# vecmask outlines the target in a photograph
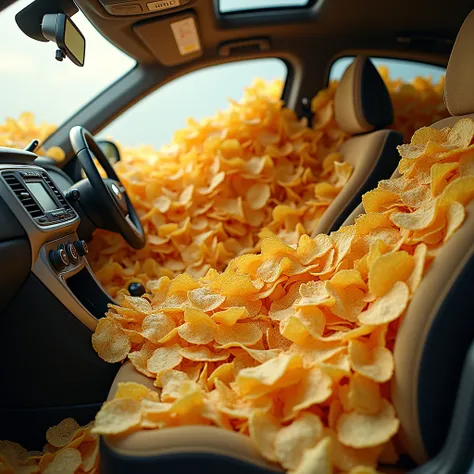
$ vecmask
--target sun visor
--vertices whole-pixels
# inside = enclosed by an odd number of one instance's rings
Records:
[[[182,14],[171,17],[164,17],[137,24],[133,27],[135,32],[156,58],[165,66],[173,66],[188,62],[202,56],[202,47],[200,38],[197,18],[195,14],[187,12]]]

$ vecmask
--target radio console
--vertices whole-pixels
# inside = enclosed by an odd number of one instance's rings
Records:
[[[69,204],[63,195],[58,189],[46,172],[33,170],[10,170],[2,171],[1,175],[10,189],[20,201],[24,208],[35,222],[41,227],[45,227],[57,224],[61,224],[75,219],[77,215],[75,211]]]

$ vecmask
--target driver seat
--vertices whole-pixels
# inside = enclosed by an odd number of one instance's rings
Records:
[[[467,216],[462,226],[441,249],[420,284],[407,309],[400,328],[394,351],[397,371],[392,384],[392,399],[401,422],[401,439],[407,451],[414,460],[423,465],[410,472],[414,474],[468,474],[474,466],[474,317],[474,300],[471,295],[474,278],[474,199],[466,206]],[[274,474],[283,471],[265,460],[259,455],[248,437],[216,427],[208,426],[185,426],[160,430],[140,431],[125,437],[101,437],[101,474],[155,474],[159,472],[190,472],[212,474],[223,473]],[[447,68],[445,100],[452,117],[434,125],[438,128],[451,126],[462,117],[474,117],[474,10],[462,25]],[[134,381],[153,388],[152,381],[136,371],[130,363],[125,363],[119,371],[109,394],[112,399],[119,383]],[[358,212],[354,212],[345,223],[349,225]]]

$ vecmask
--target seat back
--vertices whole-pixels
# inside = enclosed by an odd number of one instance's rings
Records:
[[[381,77],[369,58],[362,56],[357,56],[345,72],[338,86],[335,97],[335,118],[341,130],[354,135],[341,146],[341,152],[345,161],[352,165],[353,171],[350,179],[322,216],[313,233],[313,237],[320,233],[328,233],[339,228],[348,216],[359,203],[363,194],[376,186],[378,181],[389,177],[398,164],[398,154],[396,147],[403,143],[403,137],[395,131],[382,129],[393,122],[393,110],[389,93]]]
[[[471,295],[474,278],[474,200],[466,206],[467,217],[462,226],[441,249],[424,277],[409,306],[399,329],[394,350],[395,365],[397,369],[392,384],[392,399],[401,423],[401,439],[409,454],[419,463],[423,463],[438,454],[445,441],[452,415],[463,363],[467,352],[474,338],[474,300]],[[446,72],[445,103],[452,116],[434,124],[434,128],[452,127],[459,119],[467,117],[474,118],[474,10],[465,21],[456,40]],[[462,472],[445,470],[444,472]]]

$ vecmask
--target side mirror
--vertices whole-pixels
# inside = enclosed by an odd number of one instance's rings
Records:
[[[104,154],[110,163],[114,164],[121,160],[120,152],[116,144],[111,141],[103,139],[97,139],[96,141]]]
[[[57,14],[47,14],[43,16],[41,28],[44,37],[50,41],[55,42],[59,48],[56,53],[56,59],[61,61],[67,56],[75,65],[83,67],[85,58],[85,38],[70,18],[70,17],[62,12]]]

